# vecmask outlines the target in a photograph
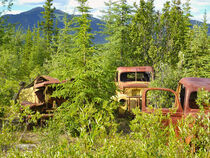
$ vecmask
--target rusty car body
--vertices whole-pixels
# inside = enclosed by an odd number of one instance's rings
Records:
[[[151,80],[154,80],[154,69],[150,66],[138,66],[134,67],[118,67],[117,69],[115,83],[118,89],[117,88],[116,96],[116,100],[122,105],[119,107],[119,111],[122,115],[125,111],[131,111],[131,109],[137,107],[141,105],[141,98],[143,90],[148,87],[149,84]]]
[[[194,117],[196,117],[200,111],[201,109],[200,105],[198,105],[196,101],[197,99],[197,95],[200,90],[204,90],[208,92],[209,94],[210,90],[210,78],[183,78],[179,81],[178,86],[176,92],[174,90],[166,88],[148,88],[144,90],[142,97],[142,109],[141,107],[142,112],[151,113],[153,113],[155,109],[159,109],[161,110],[163,115],[170,115],[170,120],[167,120],[163,122],[166,126],[170,123],[177,125],[178,121],[185,118],[190,115]],[[169,107],[164,104],[160,105],[159,106],[155,105],[150,106],[151,102],[151,100],[150,96],[148,96],[149,91],[153,91],[168,92],[174,95],[174,101],[168,103],[172,106]],[[210,112],[210,107],[209,103],[203,103],[203,108],[206,115]],[[178,133],[178,129],[174,132]],[[160,100],[161,96],[158,96],[159,98]],[[189,142],[190,138],[188,141]]]
[[[170,119],[164,120],[162,123],[166,126],[170,124],[171,123],[176,126],[175,131],[176,135],[179,136],[179,130],[177,126],[178,121],[183,119],[190,115],[196,118],[201,109],[200,105],[198,105],[196,101],[198,92],[201,90],[206,90],[209,94],[210,90],[210,78],[196,78],[190,77],[192,78],[183,78],[179,81],[178,86],[176,92],[170,89],[166,88],[148,88],[144,90],[142,97],[142,112],[149,113],[153,113],[155,109],[159,108],[162,112],[162,115],[166,115],[170,116]],[[171,107],[166,107],[163,105],[158,107],[156,105],[151,107],[150,104],[151,97],[147,94],[151,91],[163,91],[171,93],[174,95],[174,100],[175,101],[171,102],[170,101]],[[210,106],[209,101],[206,105],[206,103],[201,104],[203,109],[205,114],[208,115],[210,111]],[[192,138],[196,136],[193,135],[189,135],[189,136],[185,138],[185,141],[188,145],[190,143]],[[195,145],[193,145],[193,152],[195,152]],[[189,124],[189,128],[193,126],[193,124]]]
[[[52,85],[57,84],[61,84],[62,82],[55,78],[53,78],[49,76],[41,75],[43,76],[38,76],[33,82],[28,85],[24,87],[21,87],[21,90],[18,95],[18,99],[21,105],[26,107],[26,106],[30,108],[33,112],[38,112],[40,113],[42,118],[48,118],[53,116],[53,111],[65,101],[65,99],[61,98],[51,97],[52,94],[55,89]]]
[[[165,107],[161,107],[163,113],[168,113],[172,110],[169,109],[173,108],[176,109],[175,116],[176,118],[180,118],[181,116],[185,116],[190,114],[195,115],[200,111],[200,107],[199,106],[196,102],[197,96],[198,91],[203,89],[209,92],[210,92],[210,78],[183,78],[179,81],[178,86],[176,92],[170,89],[166,88],[148,88],[143,92],[142,99],[142,110],[143,112],[147,112],[151,111],[151,107],[150,109],[147,102],[147,95],[148,91],[157,91],[155,90],[163,91],[167,91],[173,93],[175,97],[175,101],[171,107],[172,108]],[[206,113],[210,112],[209,107],[210,109],[210,105],[204,105],[205,111]]]

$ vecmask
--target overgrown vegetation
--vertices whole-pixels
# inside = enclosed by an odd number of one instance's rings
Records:
[[[173,0],[165,3],[161,12],[154,11],[154,0],[147,1],[140,0],[140,4],[128,5],[126,0],[119,0],[115,2],[111,0],[106,3],[107,7],[102,18],[104,22],[104,30],[103,34],[107,35],[107,43],[99,45],[92,43],[93,34],[90,33],[90,8],[87,0],[78,0],[80,5],[76,8],[81,14],[71,19],[64,18],[65,28],[57,30],[53,16],[52,0],[46,0],[44,16],[44,21],[36,28],[26,30],[15,30],[14,26],[8,24],[4,18],[0,17],[0,115],[1,119],[0,140],[0,157],[7,157],[110,157],[209,157],[209,116],[202,111],[197,118],[191,117],[187,118],[176,127],[172,126],[164,127],[161,122],[170,116],[163,116],[159,110],[153,115],[142,113],[138,109],[134,110],[135,119],[119,119],[116,115],[117,104],[110,99],[115,95],[116,89],[114,82],[115,71],[118,66],[154,66],[156,73],[156,80],[150,86],[155,87],[176,88],[178,80],[184,77],[201,77],[210,78],[209,68],[210,50],[210,39],[207,34],[206,14],[204,14],[203,25],[190,28],[190,1],[182,4],[180,0]],[[34,128],[31,132],[35,132],[38,141],[24,140],[24,135],[30,123],[23,120],[24,116],[32,113],[27,108],[21,113],[19,104],[14,104],[12,100],[19,87],[18,82],[23,81],[29,83],[39,74],[47,75],[66,81],[53,95],[67,99],[56,111],[53,119],[48,121],[46,128]],[[21,142],[30,142],[36,145],[32,152],[18,147]],[[205,102],[209,106],[209,93],[202,92],[198,99],[200,106]],[[184,139],[193,136],[190,144],[186,143]],[[31,121],[35,122],[40,117],[37,113]],[[189,124],[193,122],[193,127],[189,129]],[[179,128],[179,137],[175,132]],[[6,6],[11,6],[11,0]],[[3,0],[4,4],[9,1]]]

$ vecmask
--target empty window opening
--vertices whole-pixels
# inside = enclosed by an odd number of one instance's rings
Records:
[[[149,82],[150,80],[150,79],[151,76],[149,72],[124,72],[120,74],[120,81],[124,82],[135,81],[144,81]]]

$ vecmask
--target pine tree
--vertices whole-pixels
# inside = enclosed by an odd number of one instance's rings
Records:
[[[104,3],[108,6],[108,11],[106,12],[102,18],[105,23],[104,27],[104,32],[107,36],[106,41],[107,39],[108,43],[104,45],[104,48],[107,53],[107,58],[111,59],[113,65],[118,66],[128,65],[127,59],[129,48],[129,38],[128,40],[129,34],[129,25],[131,20],[132,8],[130,5],[128,5],[126,0],[121,0],[114,2],[110,0],[108,3]]]
[[[200,26],[195,25],[192,31],[191,29],[188,33],[188,37],[187,46],[184,52],[183,53],[184,58],[183,63],[185,70],[187,76],[194,77],[205,77],[209,78],[210,77],[209,68],[209,61],[210,57],[209,56],[210,52],[210,48],[208,34],[207,35],[208,29],[206,21],[206,14],[205,12],[204,18],[203,25],[199,27]]]
[[[139,6],[135,5],[136,11],[136,12],[132,20],[131,27],[130,39],[131,41],[130,45],[131,49],[130,53],[131,63],[134,65],[150,65],[154,64],[152,63],[151,54],[156,53],[152,51],[156,48],[152,47],[154,46],[155,36],[156,35],[155,28],[156,18],[157,20],[156,14],[154,10],[154,2],[153,0],[149,1],[141,0]],[[152,48],[153,50],[150,49]]]
[[[53,3],[52,4],[53,0],[46,0],[45,5],[43,6],[45,11],[40,13],[44,14],[43,15],[44,21],[41,22],[41,25],[44,36],[46,43],[46,45],[49,52],[50,46],[50,45],[52,42],[53,36],[55,32],[54,24],[54,20],[55,16],[54,13],[55,7],[52,7]]]
[[[48,59],[49,57],[47,53],[46,55],[46,44],[44,39],[42,38],[41,33],[41,29],[38,23],[38,26],[33,28],[32,37],[32,43],[31,52],[29,58],[29,64],[28,62],[30,73],[30,78],[34,78],[43,71],[43,66],[47,58]]]
[[[179,52],[182,51],[185,46],[185,39],[186,33],[189,28],[189,13],[187,13],[184,16],[184,12],[181,7],[181,3],[180,0],[173,0],[171,5],[168,1],[164,6],[163,11],[163,12],[160,19],[161,35],[161,55],[161,59],[163,63],[166,63],[174,67],[176,67],[179,60]]]
[[[0,14],[0,18],[1,16],[5,11],[10,10],[11,10],[11,8],[13,4],[13,2],[12,4],[13,0],[1,0],[0,3],[1,4],[1,8],[0,9],[1,9]]]
[[[49,66],[51,73],[62,78],[67,79],[75,78],[79,73],[80,69],[83,73],[87,70],[87,66],[91,60],[92,57],[94,53],[94,46],[91,40],[94,36],[89,32],[91,31],[90,24],[90,20],[89,9],[90,9],[87,5],[87,1],[78,1],[80,5],[77,8],[80,14],[79,16],[74,16],[74,18],[69,21],[65,15],[64,22],[65,27],[59,32],[58,45],[58,50],[56,54],[52,56],[52,62],[49,62],[49,65],[53,64],[54,66]],[[54,69],[55,65],[56,66],[56,70],[51,70]],[[56,72],[60,72],[59,74]],[[45,66],[48,67],[48,65]]]
[[[29,64],[29,58],[32,51],[32,43],[33,45],[32,38],[32,33],[29,27],[25,35],[25,41],[22,52],[21,59],[21,68],[22,72],[21,75],[25,76],[29,76],[31,69],[30,71]]]
[[[15,30],[15,28],[9,28],[7,32],[6,30],[3,37],[7,37],[7,41],[2,40],[4,41],[3,42],[0,47],[0,97],[0,112],[1,114],[1,109],[2,107],[10,105],[10,101],[13,97],[18,88],[18,83],[19,81],[24,79],[24,76],[21,75],[23,71],[21,68],[21,54],[23,46],[24,40],[24,35],[22,31],[20,30]]]
[[[67,18],[67,13],[64,17],[64,28],[60,30],[60,32],[58,34],[58,48],[57,53],[60,54],[70,53],[72,48],[73,48],[72,44],[73,46],[72,37],[74,32],[73,31],[72,24],[73,26],[73,20]]]
[[[107,111],[112,108],[106,100],[109,100],[115,90],[114,88],[114,82],[110,82],[105,79],[110,78],[109,74],[105,73],[102,68],[103,62],[100,57],[95,50],[93,43],[91,42],[92,36],[90,32],[90,20],[89,9],[90,9],[87,5],[87,0],[78,0],[79,4],[80,4],[78,8],[80,15],[74,18],[73,23],[73,31],[71,27],[71,22],[65,22],[65,28],[61,30],[60,35],[59,41],[58,50],[57,54],[54,54],[51,63],[45,67],[59,68],[58,70],[52,71],[52,74],[58,76],[61,80],[65,79],[67,81],[63,84],[57,86],[57,90],[53,95],[69,99],[61,106],[60,115],[57,115],[62,123],[70,132],[73,136],[81,134],[79,135],[84,138],[84,129],[90,126],[94,127],[101,128],[96,125],[96,121],[94,121],[98,119],[98,116],[107,115],[106,119],[110,119],[109,118]],[[64,49],[62,43],[69,46]],[[70,30],[73,34],[68,34]]]
[[[76,60],[81,63],[77,63],[82,65],[79,66],[85,66],[90,57],[93,55],[93,49],[91,39],[93,38],[93,34],[89,32],[91,31],[90,24],[91,20],[90,19],[89,11],[90,7],[87,6],[87,0],[78,0],[80,6],[77,7],[78,10],[81,15],[79,16],[74,18],[75,22],[75,27],[74,29],[75,33],[73,38],[74,42],[74,53],[80,58]]]
[[[116,2],[114,2],[111,0],[108,1],[110,2],[104,2],[104,3],[107,8],[108,9],[104,10],[100,11],[104,14],[101,18],[101,20],[105,23],[100,25],[104,26],[102,27],[103,31],[101,33],[107,36],[107,37],[112,35],[113,30],[113,26],[112,28],[114,22],[113,19],[114,21],[113,15],[114,17],[113,10],[114,4],[116,4]],[[108,37],[107,40],[108,42]]]
[[[44,67],[47,72],[50,72],[50,75],[60,79],[63,79],[72,78],[73,74],[72,71],[75,69],[76,65],[71,61],[73,60],[77,57],[74,53],[74,48],[75,48],[73,40],[73,34],[75,33],[72,26],[73,24],[73,20],[67,18],[67,15],[65,15],[64,18],[64,28],[59,30],[58,34],[57,43],[57,51],[53,54],[51,56],[51,60],[47,61],[47,63],[45,63]]]

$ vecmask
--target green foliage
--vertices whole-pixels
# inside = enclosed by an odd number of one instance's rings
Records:
[[[156,87],[169,88],[174,90],[175,91],[177,87],[178,82],[181,78],[185,77],[182,72],[181,69],[174,69],[170,66],[166,65],[168,64],[163,64],[159,67],[161,67],[161,70],[157,71],[156,72],[155,80],[154,80],[150,83],[150,87]]]
[[[0,124],[1,131],[0,136],[0,154],[1,158],[5,154],[11,151],[16,151],[17,146],[21,141],[28,127],[31,123],[37,123],[37,121],[40,117],[39,113],[33,114],[35,112],[33,112],[27,107],[24,108],[19,105],[21,104],[14,104],[14,102],[11,102],[11,106],[9,107],[4,107],[4,117],[1,117]],[[32,119],[27,119],[27,118],[30,114],[31,118]],[[21,111],[20,113],[20,109],[22,109]]]
[[[156,71],[156,78],[149,86],[176,89],[178,81],[185,76],[194,77],[209,77],[209,38],[207,34],[206,16],[202,27],[196,26],[191,30],[189,21],[190,13],[190,6],[188,1],[182,5],[180,0],[175,0],[165,3],[161,13],[154,11],[154,1],[140,0],[140,6],[134,5],[134,7],[128,5],[126,0],[110,1],[105,4],[108,8],[102,18],[105,23],[103,32],[107,37],[107,43],[96,46],[90,41],[93,37],[90,26],[90,8],[87,0],[78,0],[79,4],[78,9],[80,16],[75,16],[72,20],[65,18],[65,27],[59,30],[54,26],[52,0],[47,0],[45,4],[44,20],[40,26],[24,32],[20,29],[16,30],[10,25],[6,25],[5,20],[0,17],[0,115],[3,119],[0,136],[0,156],[17,157],[132,157],[208,157],[209,143],[209,115],[204,114],[203,110],[209,105],[209,92],[199,92],[197,101],[201,108],[201,112],[196,118],[190,116],[183,120],[176,126],[170,125],[166,127],[161,123],[167,120],[170,122],[170,115],[163,115],[160,110],[155,111],[153,115],[140,112],[138,108],[134,110],[135,118],[131,121],[121,122],[116,118],[115,111],[118,105],[110,99],[115,95],[116,89],[114,82],[115,71],[117,66],[123,66],[152,65]],[[24,151],[17,149],[16,145],[20,144],[29,122],[24,122],[24,118],[33,113],[27,108],[20,113],[20,105],[10,102],[18,89],[18,82],[23,80],[29,82],[42,73],[65,81],[56,86],[56,90],[52,97],[59,97],[66,100],[56,111],[53,119],[48,121],[46,127],[34,133],[41,138],[40,143],[31,151]],[[169,96],[164,93],[160,100],[164,106],[170,106],[171,100],[167,100]],[[121,124],[126,124],[125,128],[129,125],[129,129],[123,129],[126,133],[121,133],[117,130]],[[30,121],[35,122],[40,118],[40,114],[35,114]],[[156,96],[161,97],[158,92],[151,101],[158,101]],[[191,137],[191,143],[187,144],[184,139]],[[14,120],[18,121],[14,125]]]
[[[92,35],[89,33],[90,29],[90,20],[88,20],[88,8],[85,4],[85,2],[81,2],[79,9],[82,15],[80,17],[76,17],[73,21],[66,22],[65,27],[62,31],[59,38],[58,43],[58,53],[52,56],[52,61],[44,66],[54,70],[51,73],[62,80],[66,79],[66,82],[61,85],[57,86],[57,90],[53,96],[62,97],[69,100],[61,106],[58,115],[59,121],[63,120],[62,123],[69,133],[70,132],[73,136],[78,135],[82,136],[86,130],[90,130],[89,127],[91,124],[91,128],[98,128],[96,123],[102,119],[107,118],[107,124],[109,122],[113,119],[112,109],[114,109],[113,104],[108,100],[114,95],[115,91],[115,86],[110,74],[111,71],[104,69],[103,60],[96,51],[90,40]],[[78,26],[72,29],[75,31],[74,35],[65,34],[72,31],[69,25],[73,22]],[[101,128],[107,128],[112,125],[103,125]],[[65,49],[61,49],[65,45],[66,45]],[[98,129],[94,129],[93,131],[98,131]]]
[[[187,116],[188,117],[181,121],[179,127],[180,135],[183,139],[184,140],[190,140],[190,145],[189,147],[191,151],[191,155],[195,154],[193,155],[200,157],[208,157],[209,153],[209,129],[209,113],[205,113],[204,110],[204,109],[209,108],[209,97],[210,93],[207,91],[203,91],[203,90],[198,92],[198,97],[196,101],[200,108],[201,109],[199,114],[196,117],[191,115]]]
[[[54,33],[54,16],[55,18],[54,12],[55,8],[52,7],[53,3],[52,4],[53,0],[46,0],[45,5],[43,6],[45,10],[46,11],[42,12],[44,20],[44,21],[41,22],[42,30],[44,34],[47,46],[49,47],[50,42],[52,42],[52,37]]]
[[[69,126],[65,127],[61,124],[57,122],[59,120],[55,119],[49,123],[49,128],[44,129],[39,133],[37,133],[37,137],[43,138],[38,147],[34,148],[33,151],[28,151],[8,150],[7,155],[8,157],[23,156],[27,155],[29,157],[67,157],[70,155],[73,157],[146,157],[208,157],[208,143],[209,139],[208,137],[209,133],[204,130],[209,128],[208,118],[209,116],[202,113],[198,115],[196,119],[190,116],[184,120],[183,119],[177,127],[172,125],[164,126],[163,122],[170,119],[170,115],[162,115],[161,111],[158,110],[153,113],[153,115],[140,112],[138,108],[133,111],[137,116],[130,123],[131,133],[124,135],[118,133],[112,132],[107,133],[103,126],[105,122],[102,121],[101,117],[97,116],[95,121],[84,122],[85,113],[93,114],[93,109],[85,108],[80,118],[84,121],[79,120],[81,124],[81,136],[76,138],[71,137],[66,128],[71,127]],[[91,131],[86,131],[88,126],[86,126],[89,122],[93,123]],[[189,145],[185,141],[188,136],[193,136]],[[176,130],[178,130],[179,135],[178,136]]]
[[[202,26],[201,27],[195,26],[194,27],[192,30],[189,30],[187,41],[186,49],[183,52],[181,58],[181,60],[185,69],[185,72],[187,76],[196,77],[204,77],[208,78],[210,77],[210,73],[207,71],[205,71],[209,69],[209,61],[208,63],[210,56],[209,57],[210,49],[209,40],[208,38],[207,31],[206,16],[204,16],[204,22]]]
[[[153,108],[173,108],[175,105],[175,96],[172,92],[164,91],[155,90],[153,91],[148,91],[147,94],[147,106]]]
[[[154,48],[154,42],[156,34],[155,26],[157,19],[157,14],[155,14],[154,5],[154,1],[149,1],[147,2],[143,0],[140,0],[140,2],[139,6],[134,6],[136,7],[136,11],[131,23],[130,40],[131,51],[129,53],[129,58],[132,59],[130,65],[153,65],[149,52],[155,55]]]
[[[122,0],[115,2],[109,1],[109,2],[105,4],[109,7],[107,11],[102,19],[105,23],[104,27],[104,34],[109,36],[107,36],[106,40],[108,41],[103,47],[103,54],[105,54],[106,58],[109,58],[111,63],[115,66],[119,66],[128,65],[128,60],[127,56],[130,48],[129,47],[129,26],[132,17],[131,15],[133,11],[132,10],[132,6],[128,5],[126,0]]]
[[[174,69],[173,67],[166,64],[162,64],[159,71],[156,71],[156,73],[155,80],[151,81],[149,87],[166,88],[172,89],[172,90],[176,91],[178,84],[179,80],[184,77],[183,72],[182,73],[181,69]],[[165,107],[169,107],[173,106],[174,101],[175,97],[172,93],[160,91],[155,91],[150,94],[151,102],[152,105],[162,105]]]
[[[210,99],[209,101],[210,96],[210,92],[203,90],[199,90],[197,95],[198,95],[196,102],[199,106],[200,104],[200,106],[206,108],[204,107],[209,107],[210,105]]]

